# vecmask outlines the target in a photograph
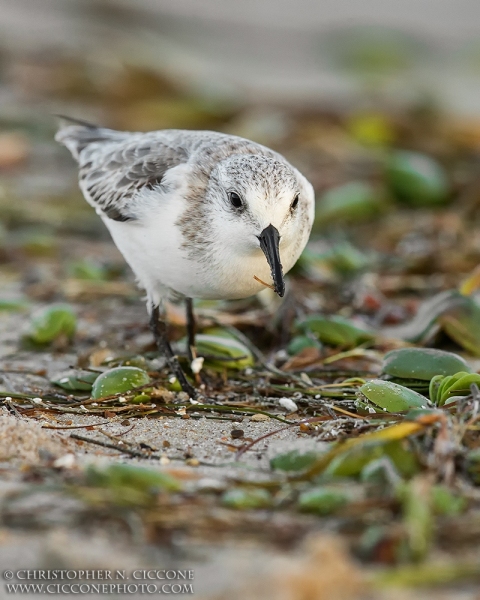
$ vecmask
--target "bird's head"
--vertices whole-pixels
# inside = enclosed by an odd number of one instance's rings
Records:
[[[280,158],[258,154],[233,155],[218,163],[210,178],[210,198],[215,203],[217,225],[216,230],[220,242],[226,250],[233,247],[236,253],[242,255],[246,258],[262,253],[270,268],[274,289],[279,296],[283,296],[285,291],[284,275],[295,263],[307,242],[313,222],[314,204],[314,194],[312,186],[300,172]]]

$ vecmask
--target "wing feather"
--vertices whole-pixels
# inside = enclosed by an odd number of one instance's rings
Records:
[[[135,211],[131,200],[143,188],[151,189],[160,185],[165,174],[168,170],[188,160],[188,151],[179,144],[170,145],[167,137],[160,132],[144,133],[134,133],[122,132],[81,124],[75,124],[63,128],[56,134],[56,140],[65,145],[69,149],[79,165],[79,182],[86,199],[109,218],[119,221],[135,220]]]

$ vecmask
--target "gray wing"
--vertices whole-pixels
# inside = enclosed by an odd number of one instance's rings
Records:
[[[80,186],[87,200],[111,219],[119,221],[135,220],[135,212],[133,208],[132,199],[138,191],[144,188],[154,188],[160,184],[167,170],[188,161],[188,151],[179,144],[169,144],[169,139],[162,132],[142,133],[121,132],[97,127],[87,124],[75,124],[62,128],[57,134],[55,139],[67,147],[79,164],[79,180]]]

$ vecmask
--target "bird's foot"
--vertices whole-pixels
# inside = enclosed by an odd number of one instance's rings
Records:
[[[188,394],[190,398],[195,398],[197,394],[195,389],[188,380],[177,358],[172,349],[167,337],[166,322],[160,318],[159,308],[155,307],[152,312],[150,321],[150,325],[158,350],[165,356],[168,365],[177,379],[183,391]]]

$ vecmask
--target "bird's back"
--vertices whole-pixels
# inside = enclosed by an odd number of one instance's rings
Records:
[[[160,186],[168,170],[179,165],[194,162],[201,167],[199,175],[207,180],[212,169],[219,160],[234,153],[243,154],[262,154],[279,157],[276,153],[260,145],[245,139],[216,132],[206,131],[163,130],[144,133],[138,132],[122,132],[86,124],[74,124],[59,129],[55,139],[67,147],[79,165],[79,183],[87,201],[109,218],[118,221],[135,220],[135,198],[140,190]]]

